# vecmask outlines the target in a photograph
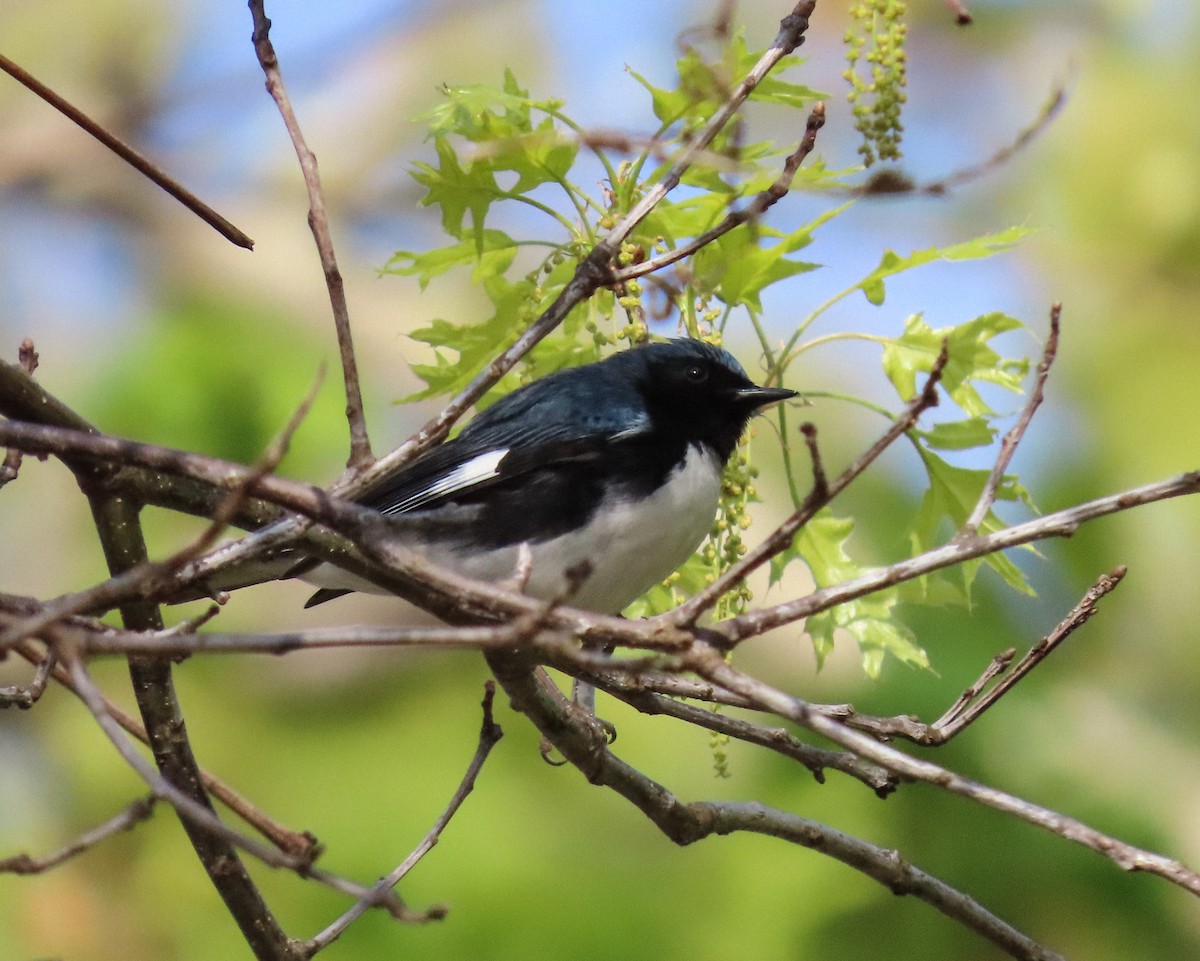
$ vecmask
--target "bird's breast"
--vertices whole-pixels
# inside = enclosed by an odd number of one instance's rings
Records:
[[[617,491],[601,499],[586,524],[577,529],[543,541],[530,542],[532,565],[525,592],[542,599],[561,598],[566,588],[565,572],[586,560],[592,571],[566,604],[604,613],[616,613],[667,577],[694,552],[711,528],[721,485],[721,464],[714,453],[690,445],[684,458],[657,489],[643,497]],[[432,545],[428,551],[431,561],[444,563],[469,576],[489,581],[511,578],[516,569],[519,545],[468,554],[457,552],[444,554]]]

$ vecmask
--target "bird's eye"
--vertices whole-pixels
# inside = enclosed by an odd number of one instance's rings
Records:
[[[685,369],[685,377],[687,381],[693,384],[700,384],[707,380],[708,374],[708,369],[701,365],[691,365]]]

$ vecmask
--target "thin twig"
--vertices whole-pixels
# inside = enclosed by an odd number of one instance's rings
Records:
[[[135,169],[173,197],[234,244],[247,249],[253,249],[254,241],[238,228],[165,173],[157,166],[31,75],[7,57],[0,55],[0,68],[80,127]]]
[[[298,158],[306,187],[310,206],[308,220],[319,255],[331,304],[343,372],[346,397],[346,413],[350,437],[350,452],[347,466],[356,472],[367,467],[374,461],[367,432],[358,369],[353,344],[343,278],[337,264],[316,157],[307,146],[284,84],[277,56],[269,37],[271,22],[265,14],[264,0],[248,0],[254,26],[252,37],[255,53],[266,77],[266,88],[278,107]]]
[[[930,740],[922,743],[936,744],[945,743],[980,716],[1047,657],[1064,641],[1096,613],[1099,600],[1116,588],[1126,573],[1126,568],[1121,566],[1106,574],[1101,575],[1080,601],[1056,627],[1053,631],[1035,644],[1017,664],[994,685],[984,693],[979,693],[988,678],[986,672],[980,683],[969,690],[940,718],[931,725]]]
[[[802,725],[866,759],[878,764],[904,778],[928,783],[1033,824],[1105,856],[1125,871],[1142,871],[1156,875],[1200,896],[1200,875],[1180,861],[1130,845],[1103,833],[1076,819],[959,775],[941,766],[911,757],[871,737],[811,709],[808,704],[733,668],[726,660],[723,652],[713,648],[705,655],[700,644],[694,654],[698,670],[706,677],[757,702],[762,708]]]
[[[867,197],[878,197],[902,194],[921,194],[942,197],[952,189],[988,175],[1009,161],[1048,128],[1067,100],[1066,84],[1054,87],[1036,119],[1011,142],[980,163],[953,172],[937,180],[921,183],[899,172],[894,168],[884,168],[852,192],[857,195]]]
[[[15,448],[9,448],[6,452],[3,462],[0,466],[0,488],[16,479],[18,475],[22,461],[22,452]],[[18,350],[18,362],[21,369],[31,378],[38,365],[39,356],[31,339],[25,337]]]
[[[621,760],[608,748],[602,733],[549,682],[545,682],[521,654],[488,654],[489,665],[511,699],[514,709],[526,714],[553,746],[594,784],[612,789],[638,808],[663,833],[677,844],[690,844],[710,836],[744,830],[773,836],[820,852],[866,874],[895,893],[913,895],[992,942],[1013,957],[1027,961],[1064,961],[1060,957],[1015,929],[958,890],[903,861],[894,850],[880,848],[819,823],[762,805],[725,802],[684,802],[665,787]]]
[[[644,261],[615,271],[617,282],[623,282],[655,272],[690,256],[740,225],[759,218],[789,191],[797,170],[814,147],[817,133],[825,123],[825,104],[819,101],[809,114],[805,134],[796,150],[786,158],[783,173],[771,186],[757,194],[746,207],[730,213],[717,225],[675,249]]]
[[[34,858],[24,853],[0,860],[0,873],[6,872],[25,875],[43,873],[85,852],[99,843],[116,834],[129,830],[150,817],[158,798],[152,794],[130,804],[104,823],[84,833],[60,850],[40,858]]]
[[[1016,423],[1004,436],[998,456],[974,508],[958,534],[961,539],[975,536],[987,517],[995,501],[1000,484],[1019,444],[1044,398],[1044,387],[1057,352],[1062,304],[1057,302],[1052,305],[1050,313],[1050,329],[1036,373],[1030,396]]]
[[[781,727],[769,727],[684,703],[651,691],[639,688],[639,677],[627,678],[618,674],[605,675],[593,672],[587,675],[589,681],[601,689],[625,702],[643,714],[662,714],[753,744],[761,746],[797,761],[805,766],[819,783],[824,783],[824,770],[836,770],[855,778],[872,789],[878,796],[883,797],[895,790],[897,783],[891,773],[876,765],[866,764],[849,752],[830,751],[801,741]]]
[[[423,839],[401,864],[372,887],[371,894],[376,897],[393,888],[438,842],[443,831],[473,789],[479,773],[490,752],[503,735],[503,731],[494,720],[493,707],[495,692],[495,683],[489,680],[485,685],[485,691],[482,703],[483,717],[477,748],[464,776],[447,806]],[[310,957],[333,942],[371,906],[370,900],[360,901],[325,929],[305,944],[306,956]],[[429,911],[430,920],[444,916],[445,911]]]
[[[136,751],[112,716],[107,711],[104,699],[78,656],[71,652],[61,652],[79,696],[123,759],[148,784],[155,796],[169,802],[182,818],[206,832],[221,838],[271,867],[284,868],[313,879],[333,889],[356,898],[369,900],[371,905],[384,907],[397,919],[411,922],[424,920],[423,916],[412,911],[392,892],[377,892],[344,878],[313,867],[307,859],[295,857],[234,831],[218,819],[211,809],[183,793],[168,781]]]
[[[511,647],[514,642],[514,622],[474,627],[423,626],[410,628],[357,625],[255,634],[226,633],[222,632],[182,633],[171,631],[146,633],[114,631],[80,634],[78,638],[80,649],[89,654],[137,654],[179,658],[196,654],[233,654],[266,653],[280,655],[306,650],[422,646],[448,650],[459,649],[478,650]]]
[[[297,832],[279,823],[216,776],[201,767],[200,774],[202,785],[208,793],[287,854],[310,863],[320,854],[321,846],[314,835],[309,831]],[[100,698],[106,713],[124,730],[143,744],[149,746],[149,739],[142,724],[110,701],[101,694]],[[51,675],[56,682],[82,700],[82,696],[69,673],[62,665],[55,663]],[[29,641],[16,647],[16,652],[27,660],[37,661],[40,656]],[[56,629],[81,651],[78,639],[70,634],[70,629],[59,625]]]
[[[52,648],[48,647],[35,661],[35,673],[29,684],[0,688],[0,708],[15,706],[22,709],[27,709],[37,702],[43,694],[56,663],[56,657]]]
[[[0,631],[0,651],[42,631],[49,625],[66,617],[92,610],[104,611],[132,596],[149,596],[188,562],[200,556],[214,545],[248,499],[250,490],[260,481],[271,474],[286,453],[292,437],[311,408],[323,378],[323,370],[315,380],[309,392],[283,429],[268,445],[258,462],[233,487],[218,506],[205,530],[193,541],[163,561],[138,564],[85,590],[64,595],[46,603],[38,613]]]
[[[711,629],[731,644],[834,607],[840,604],[966,561],[1051,537],[1069,537],[1084,524],[1098,518],[1158,501],[1200,493],[1200,470],[1093,500],[962,542],[956,541],[839,584],[818,590],[803,598],[752,611],[715,625]]]
[[[1096,613],[1098,601],[1118,585],[1126,572],[1125,567],[1119,567],[1101,577],[1052,632],[1032,647],[1016,666],[1012,667],[1015,650],[1009,649],[994,657],[980,677],[962,693],[952,706],[935,723],[924,724],[909,716],[882,718],[859,714],[849,705],[808,705],[809,709],[883,741],[899,737],[924,746],[936,747],[946,743],[985,712],[1075,631]],[[755,707],[747,699],[717,687],[723,698],[722,703],[731,703],[741,707]],[[697,682],[691,682],[698,692],[686,696],[702,696],[707,686]],[[987,687],[997,678],[1002,678],[997,684]],[[685,693],[676,688],[671,693]]]

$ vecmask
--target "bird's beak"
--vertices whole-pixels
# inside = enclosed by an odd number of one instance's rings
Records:
[[[731,392],[733,399],[754,409],[785,400],[798,396],[798,392],[790,389],[779,387],[770,387],[750,386],[743,388],[739,388]]]

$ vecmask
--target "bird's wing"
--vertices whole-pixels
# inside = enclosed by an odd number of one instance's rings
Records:
[[[535,432],[478,432],[469,436],[465,434],[433,450],[397,474],[387,478],[358,498],[362,505],[393,515],[429,509],[480,492],[497,485],[518,482],[532,471],[542,471],[599,457],[614,444],[634,436],[645,429],[630,425],[619,431],[599,431],[582,435],[542,424]]]

